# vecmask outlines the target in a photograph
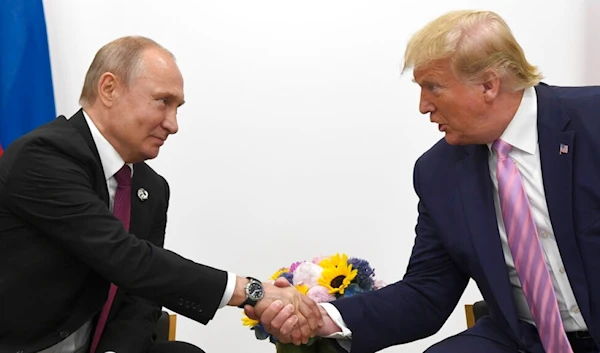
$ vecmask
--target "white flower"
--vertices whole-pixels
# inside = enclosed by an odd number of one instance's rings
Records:
[[[311,288],[318,284],[317,282],[321,275],[323,268],[311,262],[304,262],[298,266],[294,272],[293,277],[293,284],[296,285],[303,284]]]
[[[308,297],[317,303],[330,302],[335,300],[336,298],[333,294],[329,293],[329,289],[325,287],[320,285],[316,285],[308,290],[307,295]]]

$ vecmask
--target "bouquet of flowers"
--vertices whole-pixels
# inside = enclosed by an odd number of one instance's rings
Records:
[[[350,258],[345,254],[336,254],[331,256],[314,258],[309,261],[300,261],[292,263],[289,267],[282,267],[271,276],[270,280],[275,280],[280,277],[284,277],[299,291],[313,300],[317,303],[330,302],[343,297],[348,297],[379,289],[385,285],[382,281],[376,279],[374,270],[366,260],[358,258]],[[328,339],[312,338],[306,345],[296,346],[292,344],[283,344],[264,330],[262,324],[257,320],[253,320],[244,315],[242,319],[243,324],[253,330],[257,339],[262,340],[268,340],[276,345],[278,353],[315,353],[338,352],[333,341]]]

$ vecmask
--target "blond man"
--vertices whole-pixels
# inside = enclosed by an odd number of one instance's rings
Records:
[[[454,310],[470,279],[476,281],[490,312],[473,327],[428,348],[427,353],[597,352],[600,341],[600,283],[597,272],[600,267],[600,214],[600,87],[555,87],[541,82],[542,75],[526,59],[522,49],[501,17],[490,11],[454,11],[433,20],[411,38],[405,53],[405,69],[413,68],[414,78],[421,88],[419,108],[446,136],[419,158],[414,171],[414,186],[419,198],[415,243],[406,273],[402,280],[379,291],[340,300],[321,306],[326,324],[315,334],[336,337],[350,352],[373,352],[391,346],[417,340],[435,334]],[[284,313],[269,307],[260,320],[284,342],[294,330]]]

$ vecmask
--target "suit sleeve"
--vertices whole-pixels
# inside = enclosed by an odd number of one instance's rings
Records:
[[[340,312],[345,322],[352,333],[352,343],[351,352],[374,352],[393,345],[411,342],[434,334],[440,329],[456,306],[470,278],[457,267],[447,252],[440,238],[439,231],[424,202],[420,201],[418,207],[419,214],[416,229],[416,237],[406,274],[402,280],[376,291],[331,302]],[[418,163],[414,175],[415,190],[419,196]]]
[[[227,278],[227,272],[191,261],[146,241],[130,236],[119,220],[115,218],[93,189],[91,167],[72,155],[73,146],[63,146],[40,138],[32,141],[22,148],[11,169],[2,197],[13,212],[52,240],[69,251],[107,280],[128,292],[164,306],[182,315],[205,324],[214,316],[224,291]]]
[[[162,309],[160,305],[127,292],[121,291],[123,295],[114,317],[107,323],[98,347],[97,352],[104,352],[111,351],[119,353],[147,353],[154,341],[156,325]],[[167,215],[169,199],[169,187],[167,181],[162,179],[165,190],[164,204],[157,209],[152,219],[155,220],[149,239],[152,244],[162,248],[164,243],[167,220]]]

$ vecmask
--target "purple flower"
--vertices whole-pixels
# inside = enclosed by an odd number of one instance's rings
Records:
[[[289,272],[285,272],[281,274],[280,273],[279,277],[284,277],[289,283],[293,283],[293,273]]]
[[[367,291],[371,290],[373,288],[374,280],[374,271],[366,260],[361,259],[357,258],[351,258],[348,260],[348,264],[351,264],[353,269],[357,269],[358,271],[357,275],[354,280],[362,290]]]
[[[302,263],[302,261],[298,261],[296,262],[292,264],[291,264],[289,268],[291,273],[295,272],[296,268]]]

